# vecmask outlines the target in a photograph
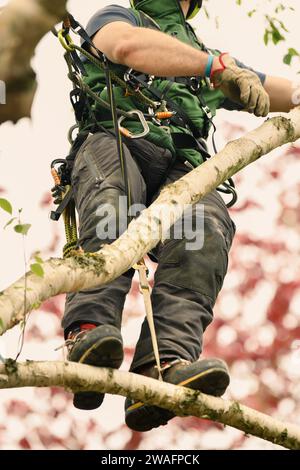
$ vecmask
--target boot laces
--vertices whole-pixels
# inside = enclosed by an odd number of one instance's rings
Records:
[[[187,365],[190,364],[190,361],[184,359],[178,358],[180,359],[175,359],[171,361],[162,362],[161,365],[161,371],[163,372],[169,369],[175,365],[179,364],[183,364]],[[157,366],[154,366],[155,369],[157,369]]]
[[[88,330],[82,330],[80,331],[70,332],[67,338],[63,344],[56,348],[55,347],[55,351],[66,348],[68,353],[70,353],[76,343],[80,342],[82,338],[86,335],[87,331]]]

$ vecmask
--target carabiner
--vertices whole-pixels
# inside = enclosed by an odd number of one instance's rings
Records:
[[[74,125],[69,129],[68,134],[68,140],[71,146],[72,144],[73,146],[75,139],[73,138],[73,134],[76,129],[79,129],[79,125],[77,124]]]
[[[144,137],[150,132],[150,129],[148,124],[143,114],[140,110],[131,110],[133,111],[128,111],[127,114],[132,115],[137,115],[143,127],[143,131],[142,132],[137,134],[133,134],[128,130],[125,128],[121,126],[121,124],[126,117],[127,116],[121,116],[118,121],[118,123],[120,131],[123,135],[132,139],[136,139]]]
[[[73,52],[74,48],[73,46],[73,42],[69,34],[65,34],[66,29],[61,29],[61,30],[57,32],[57,36],[61,44],[67,52]]]

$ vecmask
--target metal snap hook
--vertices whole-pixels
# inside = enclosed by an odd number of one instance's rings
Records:
[[[132,139],[136,139],[144,137],[150,132],[150,129],[148,124],[145,118],[143,113],[139,110],[131,110],[133,111],[128,111],[127,114],[132,115],[137,115],[143,127],[143,131],[142,132],[137,134],[133,134],[127,129],[121,126],[122,123],[125,118],[126,120],[126,116],[121,116],[118,121],[118,123],[121,134]]]

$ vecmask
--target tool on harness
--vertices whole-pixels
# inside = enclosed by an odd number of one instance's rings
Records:
[[[52,189],[52,195],[54,199],[54,203],[59,205],[56,211],[52,211],[50,217],[53,220],[57,221],[63,213],[63,215],[65,228],[66,242],[63,249],[63,254],[64,258],[70,256],[73,250],[77,248],[78,237],[77,234],[77,226],[75,204],[73,197],[73,192],[70,183],[70,174],[68,170],[68,166],[66,160],[60,159],[56,159],[51,164],[51,172],[55,185]],[[55,168],[59,164],[58,170]]]

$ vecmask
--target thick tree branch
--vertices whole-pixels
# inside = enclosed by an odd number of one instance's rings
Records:
[[[0,365],[0,388],[60,386],[68,390],[77,391],[90,390],[127,396],[136,400],[159,406],[173,411],[177,416],[186,416],[190,415],[215,421],[238,429],[244,432],[290,449],[300,449],[300,428],[295,425],[282,422],[238,403],[217,398],[183,387],[176,386],[136,374],[110,369],[100,368],[69,362],[35,362],[29,361],[25,364],[17,363],[8,360],[6,365]]]
[[[127,230],[112,245],[106,245],[96,254],[77,255],[66,260],[58,259],[51,259],[43,264],[45,275],[41,278],[32,273],[27,274],[26,304],[24,307],[24,277],[15,283],[0,294],[0,333],[4,332],[22,320],[27,312],[39,306],[41,302],[57,294],[71,292],[94,287],[110,282],[126,271],[144,255],[157,245],[158,241],[164,239],[170,225],[180,218],[187,205],[196,202],[237,172],[270,151],[286,143],[296,141],[300,136],[300,106],[292,111],[285,117],[277,117],[266,121],[262,126],[239,139],[228,143],[221,152],[173,184],[165,188],[155,202],[148,209],[144,210],[139,218],[132,221]]]
[[[48,31],[66,15],[66,0],[11,0],[7,6],[3,8],[0,14],[0,79],[5,83],[7,93],[6,100],[6,104],[0,104],[0,123],[10,120],[15,122],[24,117],[30,117],[31,108],[36,88],[35,74],[31,68],[30,63],[37,45],[41,39]]]

